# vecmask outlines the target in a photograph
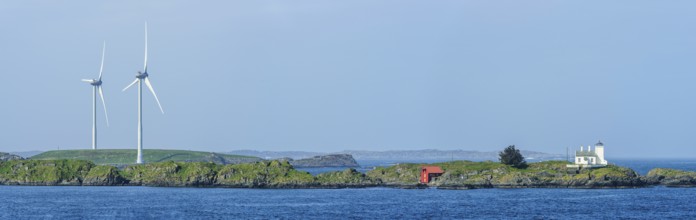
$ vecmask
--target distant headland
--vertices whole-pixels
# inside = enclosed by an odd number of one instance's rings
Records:
[[[64,159],[83,160],[90,161],[98,165],[112,165],[121,168],[127,165],[133,164],[138,151],[131,149],[98,149],[96,150],[62,150],[46,151],[30,157],[30,159],[39,160],[57,160]],[[224,165],[256,162],[266,160],[258,157],[210,152],[179,150],[148,149],[143,149],[143,159],[147,162],[163,162],[167,161],[180,162],[209,162]],[[286,158],[279,158],[279,160],[286,160],[294,167],[358,167],[359,165],[351,155],[347,154],[331,154],[298,159]]]

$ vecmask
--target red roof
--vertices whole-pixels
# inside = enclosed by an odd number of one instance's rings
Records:
[[[440,167],[436,166],[423,166],[422,169],[425,169],[426,172],[431,173],[443,173],[443,171]]]

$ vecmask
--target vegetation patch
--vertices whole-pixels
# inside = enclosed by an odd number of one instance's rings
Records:
[[[342,171],[338,171],[332,172],[322,173],[316,176],[316,181],[321,185],[325,186],[346,187],[360,187],[373,186],[378,185],[381,181],[375,181],[371,178],[364,174],[359,172],[353,168],[349,168]]]
[[[91,168],[95,166],[93,162],[81,160],[13,160],[0,163],[0,183],[8,185],[81,185],[83,179],[87,175]]]
[[[315,185],[314,177],[307,172],[295,170],[288,161],[264,161],[253,163],[226,165],[221,168],[217,175],[217,181],[215,185],[231,187],[259,187],[296,188],[305,188]]]
[[[420,171],[422,164],[405,163],[387,167],[378,167],[373,170],[367,172],[367,176],[375,180],[379,180],[387,185],[419,185]]]

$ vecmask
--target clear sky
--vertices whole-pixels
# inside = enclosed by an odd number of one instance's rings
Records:
[[[89,149],[91,141],[91,87],[79,79],[98,77],[102,41],[106,41],[104,87],[111,127],[105,125],[101,108],[98,112],[100,148],[135,148],[137,115],[136,90],[120,92],[143,66],[144,22],[149,22],[149,74],[165,111],[162,116],[149,92],[144,94],[144,147],[220,151],[240,149],[330,151],[344,150],[449,149],[495,151],[513,143],[522,149],[556,153],[603,140],[609,157],[694,157],[696,150],[696,2],[687,1],[362,1],[4,1],[0,6],[0,74],[3,80],[0,89],[0,151]]]

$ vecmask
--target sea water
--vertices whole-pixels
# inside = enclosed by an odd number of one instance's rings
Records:
[[[78,218],[99,219],[146,219],[150,218],[173,219],[270,219],[278,218],[299,219],[331,219],[342,218],[361,219],[378,218],[401,219],[529,219],[533,218],[552,219],[572,219],[660,218],[696,219],[696,188],[679,188],[657,187],[630,189],[497,189],[455,190],[370,188],[360,189],[250,189],[138,187],[78,187],[38,186],[0,186],[0,219]]]
[[[46,218],[69,219],[75,218],[100,219],[284,219],[333,219],[340,218],[359,219],[384,218],[413,219],[573,219],[659,218],[696,219],[696,188],[685,188],[653,187],[630,189],[486,189],[464,190],[408,189],[376,188],[352,189],[240,189],[216,188],[121,187],[14,186],[0,186],[0,219],[41,219]],[[643,168],[632,168],[644,172],[655,167],[668,167],[686,169],[694,165],[688,161],[644,161],[636,164]]]

